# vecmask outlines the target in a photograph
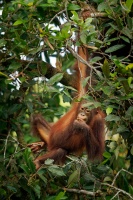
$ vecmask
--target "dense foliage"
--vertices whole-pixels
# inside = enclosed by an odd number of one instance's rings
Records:
[[[133,199],[133,43],[133,20],[132,1],[128,0],[123,1],[115,0],[72,1],[66,0],[15,0],[11,1],[0,1],[1,6],[0,25],[0,153],[0,199],[43,199],[47,200],[72,199]],[[73,77],[70,70],[78,56],[73,50],[75,46],[79,46],[83,44],[87,46],[90,55],[89,62],[91,66],[91,75],[89,78],[90,86],[87,93],[84,98],[88,101],[90,107],[96,107],[100,106],[107,114],[106,121],[106,149],[104,155],[104,160],[99,164],[91,164],[87,159],[86,154],[79,158],[72,156],[68,157],[67,163],[61,167],[53,164],[51,160],[46,161],[44,167],[40,170],[36,172],[33,162],[33,156],[26,144],[35,140],[30,136],[30,127],[29,119],[32,113],[42,113],[48,121],[55,121],[66,111],[71,101],[71,95],[74,89]],[[89,8],[92,15],[84,21],[79,15],[80,11]],[[80,29],[79,41],[74,37]],[[92,77],[96,77],[93,85]]]

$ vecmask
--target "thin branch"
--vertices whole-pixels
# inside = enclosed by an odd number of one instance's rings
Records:
[[[63,78],[60,82],[61,83],[64,85],[69,86],[70,86],[77,89],[77,85],[76,82],[77,80],[75,76],[73,75],[75,74],[69,74],[66,72],[63,73]],[[49,79],[50,78],[56,74],[58,73],[62,73],[60,70],[54,67],[50,64],[45,62],[47,70],[45,75],[40,73],[38,76],[44,76]],[[18,62],[21,62],[23,66],[27,65],[29,66],[29,64],[34,64],[38,65],[39,68],[40,66],[40,72],[41,70],[41,63],[43,62],[44,64],[44,61],[34,61],[21,60]],[[27,71],[31,69],[27,69],[29,68],[27,67],[25,68],[24,69],[24,70],[28,70]],[[24,71],[23,72],[24,74]]]
[[[48,27],[54,19],[59,15],[66,11],[66,9],[65,9],[59,12],[55,15],[54,16],[50,21],[48,24]]]
[[[96,12],[94,13],[90,13],[90,17],[94,18],[101,17],[107,17],[108,16],[107,13],[100,12]]]
[[[90,192],[85,190],[73,189],[63,188],[65,191],[70,192],[81,194],[89,195],[95,197],[95,195],[98,193],[96,192]]]
[[[128,196],[129,197],[131,197],[129,198],[133,200],[133,196],[130,195],[130,194],[123,190],[114,186],[107,183],[102,183],[101,185],[107,186],[111,188],[117,190],[115,191],[119,191],[119,193],[122,193]]]
[[[5,160],[7,147],[7,143],[10,135],[10,131],[9,131],[6,139],[5,142],[4,155],[4,163],[5,165]]]
[[[76,58],[81,62],[86,65],[91,69],[92,69],[96,72],[97,72],[96,68],[89,64],[90,63],[85,60],[75,51],[69,46],[67,46],[68,50],[72,53],[72,55]]]
[[[112,200],[119,195],[120,191],[119,191],[109,200]]]
[[[114,178],[114,179],[111,185],[113,186],[117,178],[122,171],[128,173],[128,174],[133,176],[133,173],[126,171],[128,170],[122,169],[119,171],[118,172]]]

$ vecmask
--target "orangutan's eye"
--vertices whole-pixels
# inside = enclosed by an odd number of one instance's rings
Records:
[[[90,110],[88,109],[86,109],[86,113],[90,113]]]

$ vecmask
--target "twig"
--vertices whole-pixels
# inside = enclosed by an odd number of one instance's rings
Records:
[[[6,170],[8,168],[11,162],[15,155],[16,153],[17,155],[17,151],[18,149],[19,143],[16,139],[11,136],[10,136],[17,144],[14,152],[11,156],[7,165],[6,166]]]
[[[86,65],[91,69],[92,69],[96,72],[97,72],[96,68],[91,65],[85,60],[76,52],[69,46],[67,46],[68,50],[72,53],[75,58],[76,58],[81,62]]]
[[[48,24],[48,27],[54,19],[59,15],[66,11],[66,9],[65,9],[63,10],[62,10],[55,15],[54,16],[50,21]]]
[[[94,18],[97,17],[95,18],[100,17],[107,17],[108,16],[107,13],[99,12],[93,12],[95,13],[90,13],[90,17]]]
[[[19,153],[23,151],[28,147],[24,147],[24,148],[15,153],[13,154],[14,157],[14,155],[15,154]],[[7,156],[4,160],[4,163],[8,158],[12,158],[12,155],[11,156]]]
[[[10,133],[9,131],[6,139],[5,142],[4,155],[4,165],[5,163],[6,152],[8,139],[10,135]]]
[[[129,197],[131,198],[129,199],[133,199],[133,195],[132,197],[130,194],[123,190],[114,186],[107,183],[103,183],[100,185],[104,185],[114,189],[117,191],[119,191],[119,193],[122,193],[128,196]]]
[[[65,191],[70,192],[81,194],[84,194],[89,195],[95,197],[95,194],[96,196],[97,192],[92,192],[84,190],[74,189],[63,188]]]
[[[114,178],[114,179],[111,185],[113,186],[117,178],[122,171],[123,171],[133,176],[133,173],[126,171],[128,170],[122,169],[119,171],[118,172]]]
[[[112,200],[116,197],[117,197],[120,192],[119,190],[110,200]]]

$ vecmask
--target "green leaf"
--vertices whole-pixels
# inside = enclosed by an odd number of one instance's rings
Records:
[[[87,84],[90,78],[89,76],[85,78],[84,79],[82,82],[83,87],[85,87]]]
[[[50,86],[46,86],[45,89],[47,92],[54,93],[59,93],[60,91],[54,87]]]
[[[111,92],[111,90],[110,86],[104,86],[102,89],[102,90],[104,93],[105,94],[108,96],[110,96]]]
[[[73,16],[71,18],[72,20],[78,23],[80,20],[77,12],[73,11],[72,12]]]
[[[31,114],[33,111],[33,104],[30,102],[26,102],[28,109],[30,112]]]
[[[55,176],[65,176],[65,175],[62,168],[58,167],[57,165],[53,165],[53,166],[48,167],[48,170]]]
[[[129,119],[132,118],[133,120],[133,106],[130,106],[126,112],[126,113],[125,117]]]
[[[28,163],[27,163],[31,173],[35,173],[36,171],[35,165],[32,160],[33,159],[29,158]]]
[[[96,108],[101,107],[101,103],[99,102],[94,101],[93,104],[95,109]]]
[[[82,31],[82,34],[80,35],[80,39],[83,44],[86,44],[87,36],[87,31]]]
[[[108,166],[104,165],[98,165],[97,170],[99,175],[103,175],[103,172],[105,175],[108,171],[109,173],[110,168]]]
[[[133,63],[129,63],[126,67],[126,70],[133,69]]]
[[[112,46],[104,51],[107,53],[111,53],[120,49],[124,47],[126,45],[122,44],[119,44],[121,45],[116,45]]]
[[[21,66],[21,64],[15,61],[13,61],[9,66],[9,70],[18,70]]]
[[[96,63],[96,62],[101,60],[103,58],[99,56],[96,56],[89,61],[92,63]]]
[[[17,192],[17,189],[15,187],[8,185],[7,184],[7,188],[11,191],[15,193]]]
[[[108,4],[105,2],[103,2],[99,4],[97,9],[98,9],[99,12],[101,12],[107,9],[108,8]]]
[[[60,82],[60,81],[63,77],[63,73],[58,73],[56,74],[52,77],[49,79],[48,84],[51,85],[55,84],[56,82]]]
[[[129,132],[128,128],[124,125],[119,125],[119,128],[117,130],[118,133],[123,133],[126,132],[124,133]]]
[[[88,181],[95,182],[96,180],[96,178],[93,174],[86,172],[83,174],[83,176],[86,181],[90,180]]]
[[[84,29],[86,30],[82,30],[81,33],[87,30],[88,31],[88,29],[90,33],[91,31],[93,33],[94,30],[95,32],[95,26],[91,24],[93,22],[93,18],[90,17],[86,19],[84,23]],[[86,32],[86,33],[87,34],[89,32]],[[101,40],[96,40],[99,41]]]
[[[133,156],[133,146],[132,146],[130,151]]]
[[[40,198],[41,192],[41,188],[38,181],[34,182],[34,184],[32,186],[32,187],[36,194],[39,200]]]
[[[133,195],[133,186],[129,184],[129,194],[132,195]],[[132,155],[133,155],[133,154],[132,153]]]
[[[105,118],[107,122],[108,121],[116,121],[114,122],[120,121],[120,117],[112,114],[109,115]]]
[[[8,78],[8,76],[2,72],[0,72],[0,76],[4,76],[4,77]]]
[[[33,55],[41,51],[43,47],[41,45],[40,47],[31,49],[30,48],[29,53]]]
[[[0,189],[0,198],[2,199],[3,197],[3,200],[6,199],[6,194],[7,194],[6,190],[5,190],[1,188]]]
[[[129,86],[130,86],[133,80],[133,77],[129,77],[128,80],[128,82]]]
[[[130,43],[130,42],[129,38],[128,38],[124,36],[120,36],[120,38],[122,38],[125,42]]]
[[[106,176],[103,181],[104,182],[112,182],[112,178],[108,176]]]
[[[132,17],[131,17],[128,15],[126,19],[127,21],[127,27],[131,30],[132,30],[133,22]]]
[[[19,77],[19,80],[22,82],[20,83],[26,82],[27,78],[28,77]]]
[[[116,66],[120,69],[125,69],[126,68],[125,65],[120,62],[121,61],[117,59],[113,59],[114,62]]]
[[[118,158],[118,156],[120,151],[120,147],[118,145],[117,147],[114,151],[114,153],[116,157],[117,160]]]
[[[71,25],[70,23],[65,23],[62,29],[61,30],[62,37],[66,39],[70,37]]]
[[[48,3],[46,4],[39,4],[39,7],[45,8],[49,7],[49,8],[54,6],[54,4],[50,4]]]
[[[65,86],[65,88],[73,91],[78,91],[76,89],[70,86]]]
[[[21,110],[22,106],[21,104],[16,104],[18,103],[14,104],[9,108],[8,107],[8,111],[11,115],[12,114],[20,110]]]
[[[42,69],[40,69],[42,74],[45,75],[47,71],[47,65],[46,67],[47,63],[43,61],[42,60],[39,67]]]
[[[99,79],[103,80],[105,78],[102,76],[102,72],[101,72],[97,70],[96,73],[99,78]]]
[[[70,95],[70,93],[68,92],[68,90],[63,90],[63,92],[65,94],[65,97],[64,97],[64,95],[63,95],[63,101],[66,102],[64,101],[64,98],[66,98],[67,99],[67,103],[70,99],[72,99],[71,95]],[[67,97],[69,97],[67,98]]]
[[[47,180],[46,177],[44,177],[43,173],[44,175],[44,171],[41,169],[37,171],[38,176],[42,179],[45,184],[47,184]]]
[[[113,109],[112,107],[107,107],[106,112],[108,116],[110,113],[112,113]]]
[[[130,91],[130,88],[128,82],[128,80],[124,79],[119,81],[122,83],[120,84],[122,84],[124,89],[127,95]]]
[[[67,9],[72,11],[76,10],[80,10],[81,7],[78,5],[74,5],[76,4],[69,3]]]
[[[26,21],[27,20],[19,19],[12,25],[16,26],[22,24],[24,24]]]
[[[63,196],[64,197],[66,192],[64,191],[65,192],[61,192],[56,196],[55,200],[61,200],[63,198],[64,200]]]
[[[32,7],[34,2],[33,3],[33,1],[27,4],[30,8],[31,5]]]
[[[104,63],[102,67],[103,72],[106,77],[109,78],[110,76],[110,70],[109,66],[110,66],[106,58],[104,61]]]
[[[20,165],[20,166],[24,171],[27,175],[30,175],[30,171],[27,165],[23,164]]]
[[[126,6],[127,6],[130,11],[133,4],[133,0],[127,0],[126,2]]]
[[[110,157],[111,159],[111,154],[110,153],[106,151],[106,152],[103,153],[103,155],[104,157],[109,159]]]
[[[28,170],[27,172],[34,173],[36,172],[35,166],[31,158],[31,152],[30,148],[28,148],[24,151],[23,156],[27,166],[27,168],[23,166],[23,169]]]
[[[53,4],[57,1],[55,0],[47,0],[47,3],[49,4]]]
[[[125,35],[131,39],[132,39],[133,35],[132,37],[132,32],[129,28],[125,27],[124,27],[121,32]]]
[[[78,181],[79,179],[80,170],[79,169],[75,170],[69,177],[68,182],[68,187],[71,187],[71,183],[72,184]]]
[[[0,39],[0,47],[2,47],[7,43],[4,39]]]
[[[114,151],[114,150],[116,147],[116,142],[112,141],[114,142],[109,142],[111,143],[107,146],[112,150],[110,151]]]
[[[52,159],[47,159],[45,162],[46,165],[50,165],[53,164],[54,160]]]

